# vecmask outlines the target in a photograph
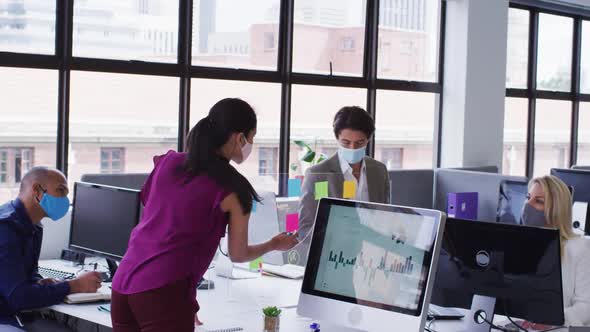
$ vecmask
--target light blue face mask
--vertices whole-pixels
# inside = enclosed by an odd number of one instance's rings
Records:
[[[43,189],[43,195],[42,199],[38,201],[41,207],[50,219],[56,221],[64,217],[68,211],[70,206],[70,202],[67,196],[61,197],[57,197],[47,194],[47,190]]]
[[[350,149],[340,146],[338,152],[339,156],[350,164],[356,164],[362,161],[366,154],[366,146],[358,149]]]

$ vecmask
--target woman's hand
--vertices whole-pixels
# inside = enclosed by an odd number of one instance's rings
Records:
[[[277,235],[271,239],[272,246],[273,250],[285,251],[290,249],[294,247],[294,246],[298,244],[297,234],[295,231],[294,233],[288,232],[284,232]]]
[[[199,326],[204,324],[199,320],[198,316],[198,312],[197,314],[196,312],[194,318],[195,326]]]

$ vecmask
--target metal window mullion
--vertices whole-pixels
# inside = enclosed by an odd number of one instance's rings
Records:
[[[580,95],[581,83],[581,69],[582,25],[583,23],[581,19],[576,19],[574,22],[573,45],[572,60],[572,79],[571,86],[574,97],[572,103],[570,147],[570,151],[569,165],[570,167],[576,164],[577,160],[578,145],[579,125],[579,110],[580,102],[578,96]]]
[[[56,0],[56,55],[59,60],[58,99],[56,157],[56,167],[62,171],[67,177],[68,169],[69,123],[70,107],[69,103],[70,99],[70,66],[72,55],[73,4],[73,0]]]
[[[529,100],[527,120],[527,146],[526,169],[526,176],[530,178],[534,172],[534,163],[535,153],[534,149],[535,141],[536,104],[536,100],[535,96],[537,75],[538,45],[538,41],[539,15],[538,11],[530,11],[529,30],[529,44],[527,89],[529,92]]]
[[[440,15],[441,15],[439,31],[439,48],[438,71],[438,83],[440,87],[440,91],[438,96],[436,105],[437,109],[437,115],[435,118],[436,124],[436,130],[435,134],[436,140],[436,147],[435,156],[433,156],[435,163],[434,167],[441,167],[442,151],[442,135],[443,127],[442,129],[443,120],[444,82],[444,70],[445,52],[446,30],[447,9],[447,5],[446,1],[441,1],[441,8]]]
[[[178,141],[177,143],[178,151],[183,151],[185,148],[185,142],[186,136],[189,130],[190,118],[191,79],[190,74],[190,70],[192,58],[192,35],[193,13],[193,0],[181,0],[179,7],[178,55],[178,62],[181,72],[179,82],[179,101],[178,124]]]
[[[290,141],[291,107],[292,85],[291,79],[292,67],[294,16],[294,0],[281,0],[280,7],[279,46],[277,64],[278,69],[281,80],[281,101],[279,155],[279,196],[287,196],[288,192]]]
[[[364,64],[363,75],[366,81],[367,87],[367,96],[366,105],[367,111],[373,118],[376,124],[377,123],[376,104],[376,89],[378,61],[378,40],[379,10],[380,0],[375,0],[373,1],[367,1],[365,28],[365,37]],[[367,155],[371,156],[375,156],[376,138],[376,134],[374,134],[369,143],[367,150]]]

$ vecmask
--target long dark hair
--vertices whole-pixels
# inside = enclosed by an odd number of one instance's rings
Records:
[[[237,98],[228,98],[218,101],[210,110],[208,116],[200,120],[189,132],[186,143],[187,158],[183,168],[193,176],[206,174],[226,190],[236,193],[244,213],[251,213],[253,200],[260,202],[260,198],[249,181],[232,166],[223,156],[219,155],[218,151],[229,139],[233,133],[242,133],[247,137],[250,132],[257,127],[257,119],[254,110],[247,102]]]

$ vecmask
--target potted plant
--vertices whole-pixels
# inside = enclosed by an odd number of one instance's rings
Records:
[[[299,156],[299,160],[304,163],[308,166],[303,168],[303,173],[307,167],[315,165],[327,159],[326,155],[322,153],[317,153],[310,145],[305,142],[301,140],[294,140],[294,142],[301,150]],[[291,171],[297,171],[298,165],[295,163],[291,163]]]
[[[275,306],[263,308],[264,320],[264,327],[263,332],[275,332],[279,331],[280,325],[280,315],[282,311]]]

